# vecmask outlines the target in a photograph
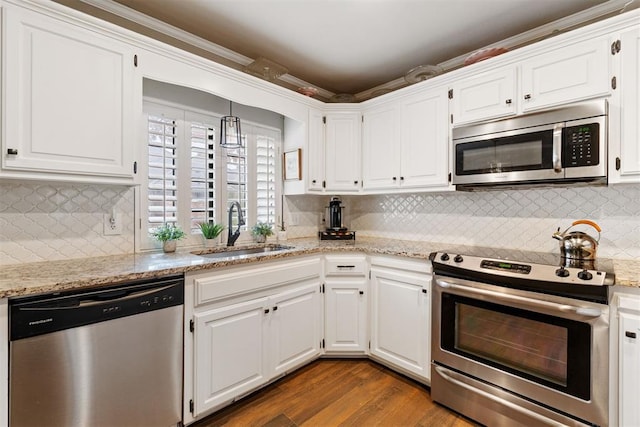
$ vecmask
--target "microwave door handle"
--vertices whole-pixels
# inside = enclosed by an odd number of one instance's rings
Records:
[[[553,133],[553,153],[552,158],[553,164],[553,168],[556,173],[560,173],[563,171],[562,166],[562,131],[564,127],[564,123],[559,123],[554,126]]]

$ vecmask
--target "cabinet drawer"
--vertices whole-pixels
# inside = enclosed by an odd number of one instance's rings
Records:
[[[632,295],[625,295],[617,294],[618,300],[618,309],[626,310],[634,312],[640,314],[640,296]]]
[[[195,275],[193,279],[195,291],[195,304],[199,305],[219,300],[253,294],[266,289],[293,283],[298,283],[308,279],[318,278],[320,276],[321,266],[319,258],[315,257],[308,259],[275,263],[253,267],[242,267],[234,268],[221,272],[212,272]]]
[[[351,255],[347,256],[343,255],[327,255],[325,258],[325,274],[328,276],[338,275],[345,276],[345,275],[352,276],[366,276],[368,269],[365,255]]]

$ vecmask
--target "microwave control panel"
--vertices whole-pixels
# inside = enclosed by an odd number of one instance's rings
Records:
[[[594,166],[599,164],[599,123],[592,123],[572,127],[568,127],[563,130],[563,167],[573,167]]]

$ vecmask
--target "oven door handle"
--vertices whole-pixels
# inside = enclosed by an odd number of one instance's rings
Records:
[[[536,300],[516,295],[511,295],[484,289],[480,289],[467,286],[459,285],[438,279],[434,282],[441,288],[451,290],[457,290],[463,294],[472,295],[481,295],[486,297],[490,297],[492,301],[500,301],[507,304],[517,304],[521,306],[525,306],[531,308],[542,308],[556,312],[567,313],[572,313],[581,317],[596,318],[602,315],[602,310],[597,308],[585,307],[578,307],[568,304],[564,304],[541,300]]]
[[[453,376],[458,376],[456,373],[442,367],[435,365],[434,369],[444,380],[452,383],[459,387],[480,395],[487,399],[500,405],[508,407],[514,411],[522,413],[531,418],[540,421],[544,425],[559,427],[565,425],[522,407],[500,397],[491,394],[485,391],[472,386],[464,382],[463,377],[455,378]]]

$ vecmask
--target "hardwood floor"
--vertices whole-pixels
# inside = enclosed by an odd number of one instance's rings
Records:
[[[361,359],[320,359],[193,425],[198,427],[231,426],[257,426],[280,427],[307,426],[407,426],[469,427],[478,425],[465,418],[433,402],[430,397],[428,388],[369,360]]]

